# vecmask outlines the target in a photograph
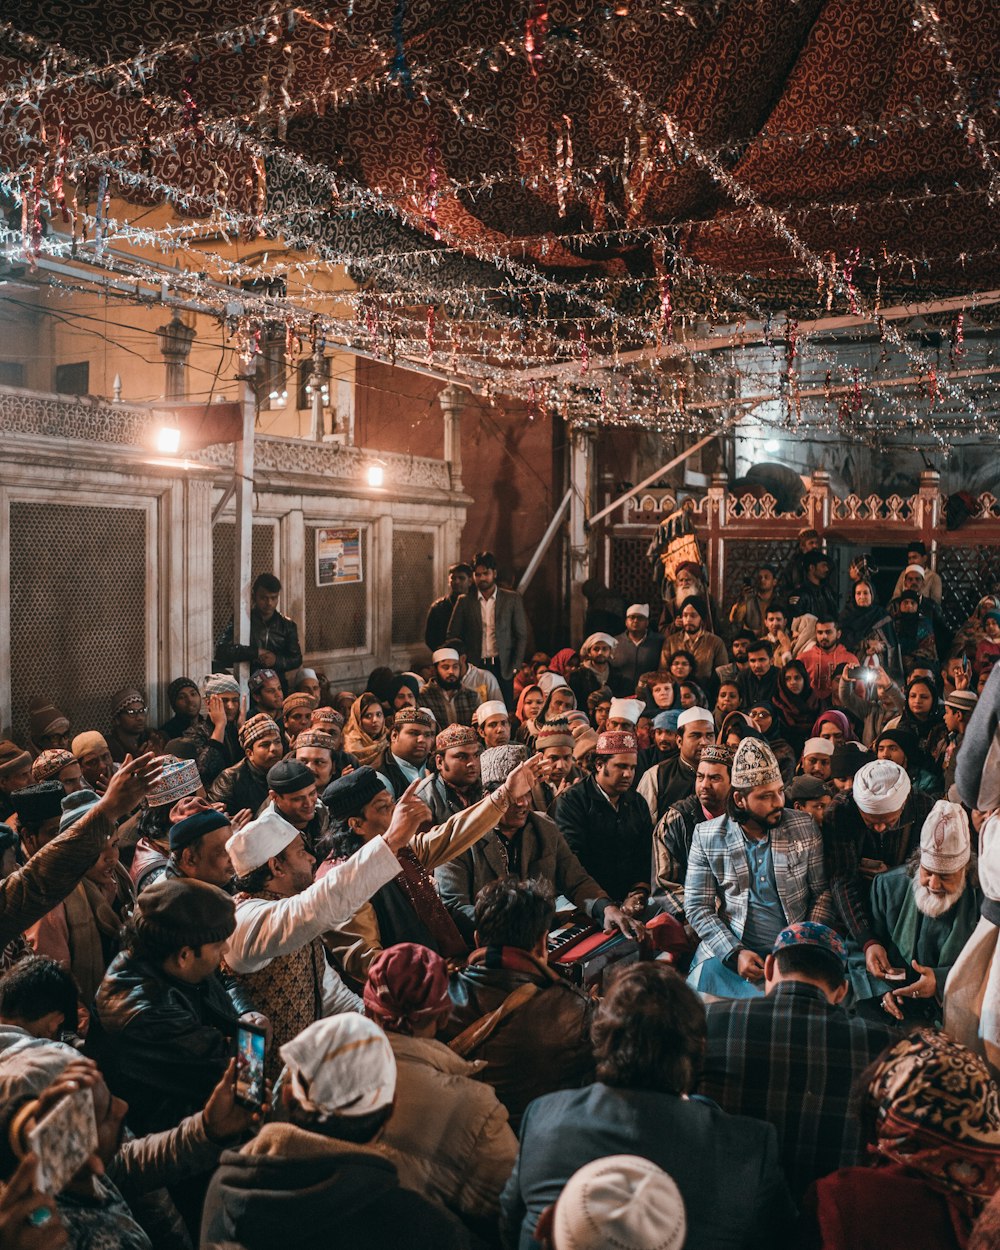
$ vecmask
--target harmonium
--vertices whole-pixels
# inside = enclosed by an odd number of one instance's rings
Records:
[[[551,968],[574,984],[584,989],[596,988],[602,990],[606,973],[613,967],[636,961],[644,957],[639,943],[618,932],[607,933],[587,919],[577,919],[557,925],[548,935],[548,961]]]

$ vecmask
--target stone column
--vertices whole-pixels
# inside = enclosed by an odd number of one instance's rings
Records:
[[[569,454],[569,484],[572,490],[569,511],[569,596],[571,637],[581,639],[586,611],[586,602],[582,588],[591,575],[590,537],[587,526],[592,507],[592,493],[594,434],[589,430],[573,427],[570,431]]]
[[[175,311],[169,323],[157,329],[160,349],[166,364],[166,375],[164,397],[169,400],[184,400],[187,396],[186,364],[193,342],[196,337],[196,330],[183,322]]]
[[[467,391],[454,383],[450,383],[437,395],[444,417],[444,459],[449,465],[452,490],[459,491],[463,490],[462,475],[461,424],[461,415],[467,400]]]

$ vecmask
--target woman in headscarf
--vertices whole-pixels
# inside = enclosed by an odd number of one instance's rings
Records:
[[[515,720],[519,726],[532,725],[545,700],[545,694],[537,683],[525,686],[518,699],[515,714]]]
[[[490,1084],[477,1078],[484,1063],[467,1061],[434,1037],[449,1015],[448,968],[440,955],[415,943],[401,943],[383,951],[370,967],[364,990],[365,1012],[384,1028],[396,1061],[396,1089],[393,1113],[378,1139],[381,1146],[388,1147],[406,1185],[466,1217],[496,1220],[500,1193],[517,1157],[517,1140],[509,1124],[507,1112]]]
[[[679,710],[684,711],[691,707],[710,707],[708,697],[701,685],[693,678],[678,682],[676,686],[675,705]]]
[[[983,635],[983,624],[986,612],[1000,610],[1000,595],[991,594],[983,597],[971,615],[955,634],[952,644],[952,654],[967,656],[970,661],[974,658],[977,646]]]
[[[810,613],[806,613],[792,620],[792,652],[793,658],[797,658],[806,651],[816,645],[815,633],[818,620],[816,616]]]
[[[744,738],[753,737],[763,740],[764,736],[756,727],[750,719],[748,714],[742,711],[734,711],[725,717],[717,737],[717,744],[723,746],[734,752]]]
[[[981,1058],[942,1033],[924,1027],[888,1047],[871,1068],[862,1110],[871,1138],[872,1166],[846,1168],[821,1179],[806,1195],[799,1245],[833,1250],[965,1250],[974,1223],[1000,1185],[1000,1102],[997,1087]]]
[[[819,711],[819,704],[813,691],[807,669],[801,661],[792,659],[779,670],[773,705],[783,729],[783,735],[799,755],[805,742],[811,735],[811,730]]]
[[[896,616],[894,625],[899,651],[902,658],[903,672],[907,675],[923,662],[937,663],[938,656],[933,624],[930,618],[921,612],[921,597],[917,592],[906,590],[896,599]]]
[[[847,715],[838,709],[831,709],[821,714],[814,722],[810,736],[815,737],[824,737],[832,739],[835,744],[839,742],[857,742],[857,736]],[[824,733],[824,726],[828,727]]]
[[[778,763],[782,778],[786,785],[791,782],[799,755],[781,734],[782,726],[770,701],[761,699],[751,703],[748,709],[749,720],[768,743]]]
[[[1000,610],[990,610],[985,613],[983,620],[983,635],[976,646],[975,657],[973,667],[977,676],[991,669],[1000,659]]]
[[[343,733],[344,748],[362,764],[378,769],[388,744],[388,735],[381,701],[376,694],[366,691],[353,702]]]
[[[544,696],[544,700],[538,712],[532,719],[521,724],[517,731],[516,740],[525,744],[532,753],[535,748],[535,740],[542,727],[551,722],[565,719],[567,712],[576,710],[576,700],[572,690],[558,674],[546,673],[540,679],[538,688]]]
[[[860,580],[854,584],[851,603],[840,615],[841,643],[863,661],[872,656],[877,656],[884,667],[893,669],[896,644],[895,633],[889,613],[877,602],[872,585],[868,581]]]
[[[947,729],[945,725],[936,687],[930,679],[915,676],[907,685],[905,694],[906,704],[901,714],[886,725],[887,729],[902,729],[910,732],[916,736],[920,749],[928,759],[934,758],[947,736]]]
[[[549,664],[549,671],[557,674],[568,681],[572,671],[579,667],[581,656],[571,648],[567,647],[559,650],[554,654]]]

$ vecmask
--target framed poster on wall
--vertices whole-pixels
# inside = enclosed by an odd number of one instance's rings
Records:
[[[361,526],[341,526],[328,528],[317,528],[315,538],[316,586],[321,587],[362,583],[363,577]]]

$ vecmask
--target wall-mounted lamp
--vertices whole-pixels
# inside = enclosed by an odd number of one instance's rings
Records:
[[[373,488],[380,488],[384,485],[385,475],[384,465],[380,462],[374,462],[369,464],[366,475],[368,485]]]
[[[170,426],[161,426],[157,432],[156,439],[157,450],[162,454],[173,455],[177,454],[180,448],[181,432],[179,428]]]

